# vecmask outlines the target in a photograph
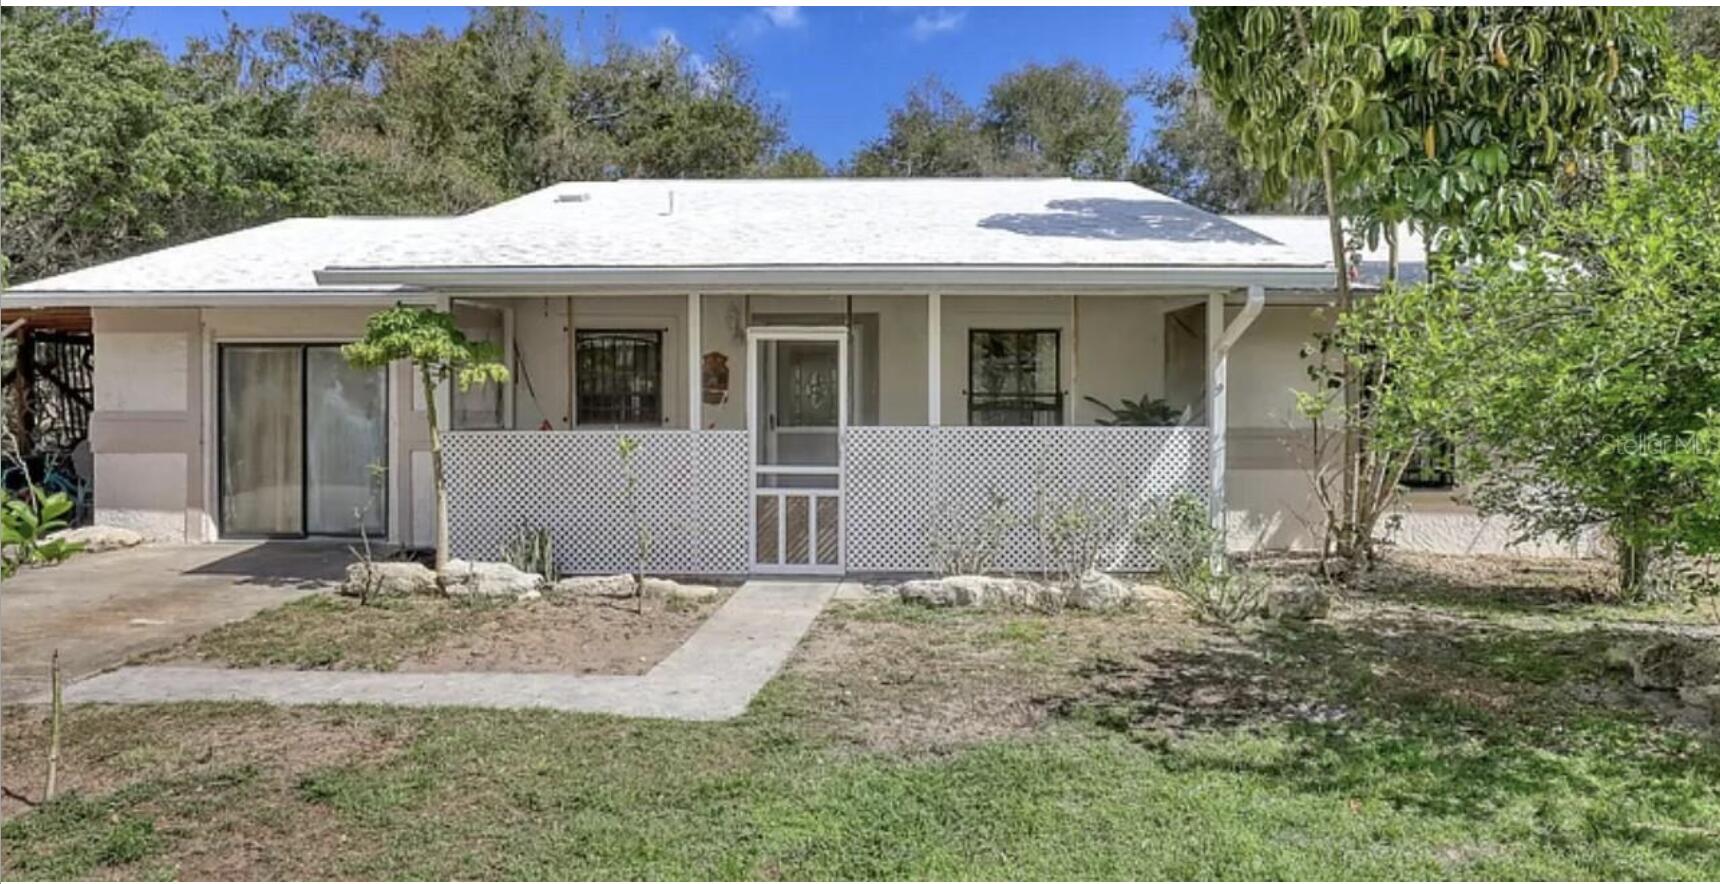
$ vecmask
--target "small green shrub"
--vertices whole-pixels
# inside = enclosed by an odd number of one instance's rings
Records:
[[[530,527],[521,523],[504,542],[501,552],[502,560],[520,571],[542,575],[546,582],[554,583],[559,577],[555,564],[551,537],[547,529]]]
[[[1140,543],[1158,548],[1162,575],[1168,588],[1180,596],[1197,619],[1210,623],[1233,624],[1257,615],[1264,602],[1266,582],[1263,576],[1237,567],[1215,568],[1225,554],[1222,534],[1212,527],[1206,503],[1191,495],[1183,494],[1172,498],[1157,507],[1140,527]]]
[[[1120,399],[1118,405],[1114,406],[1092,396],[1082,397],[1087,401],[1105,410],[1111,417],[1096,419],[1095,423],[1101,426],[1153,427],[1158,426],[1175,426],[1180,422],[1181,413],[1165,400],[1144,395],[1138,400]]]
[[[35,564],[55,564],[82,550],[84,545],[48,536],[68,526],[65,516],[72,511],[74,504],[64,492],[45,494],[40,487],[32,485],[26,497],[0,496],[0,574],[11,576],[21,566]]]
[[[1016,526],[1017,520],[1008,498],[992,489],[988,493],[986,506],[977,519],[968,519],[954,512],[948,501],[941,501],[935,514],[929,544],[933,569],[941,576],[984,574],[993,569],[997,553],[1005,536]]]

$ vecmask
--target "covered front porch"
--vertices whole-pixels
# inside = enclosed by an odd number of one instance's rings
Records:
[[[643,569],[674,574],[922,572],[939,568],[940,552],[989,519],[997,527],[988,541],[995,568],[1026,572],[1054,569],[1042,526],[1047,510],[1062,507],[1102,521],[1103,560],[1114,571],[1151,570],[1155,552],[1132,528],[1151,507],[1180,493],[1197,496],[1222,514],[1224,382],[1229,346],[1257,312],[1264,295],[1258,290],[1195,293],[790,295],[726,294],[454,297],[447,301],[467,334],[500,344],[514,373],[511,384],[447,392],[449,523],[453,555],[495,559],[509,536],[523,528],[548,530],[559,569],[570,574]]]

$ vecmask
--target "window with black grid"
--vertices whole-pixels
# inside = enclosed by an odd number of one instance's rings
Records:
[[[582,425],[616,426],[633,425],[659,425],[662,421],[662,373],[663,333],[658,330],[575,330],[577,424]]]
[[[1060,384],[1060,331],[1052,329],[997,330],[970,330],[968,423],[975,426],[998,426],[1019,425],[1042,426],[1060,425],[1063,421],[1063,405]]]

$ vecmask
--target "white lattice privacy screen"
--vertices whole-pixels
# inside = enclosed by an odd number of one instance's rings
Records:
[[[651,539],[647,569],[656,573],[729,574],[746,572],[749,504],[748,437],[745,431],[653,431],[495,432],[453,431],[445,439],[451,549],[454,555],[473,560],[498,560],[507,535],[521,525],[551,532],[558,569],[568,573],[608,573],[632,570],[638,546],[636,527],[626,504],[619,446],[622,437],[636,438],[637,507]]]
[[[1135,536],[1134,524],[1155,504],[1185,491],[1205,499],[1208,476],[1208,430],[1202,428],[1011,427],[851,427],[845,438],[846,565],[849,571],[923,571],[930,568],[934,525],[972,525],[989,508],[994,492],[1009,503],[1012,526],[999,546],[995,567],[1029,572],[1045,569],[1039,532],[1033,528],[1035,501],[1070,502],[1082,495],[1096,504],[1088,509],[1114,522],[1105,547],[1105,566],[1122,571],[1150,571],[1157,565],[1154,550]]]

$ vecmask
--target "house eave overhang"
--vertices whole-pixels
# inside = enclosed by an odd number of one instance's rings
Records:
[[[236,291],[62,290],[9,290],[0,295],[0,311],[69,307],[104,308],[182,308],[302,306],[325,307],[368,307],[398,303],[434,304],[437,300],[432,294],[401,287],[367,289],[344,289]]]
[[[706,293],[745,292],[889,291],[894,292],[1021,291],[1041,294],[1051,291],[1227,290],[1254,286],[1308,289],[1330,284],[1331,270],[1320,266],[1234,265],[1208,266],[1092,265],[730,265],[654,267],[602,266],[438,267],[329,267],[315,272],[322,285],[395,285],[421,290],[533,293],[550,290],[609,291],[696,291]]]

